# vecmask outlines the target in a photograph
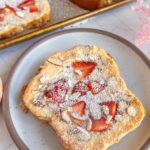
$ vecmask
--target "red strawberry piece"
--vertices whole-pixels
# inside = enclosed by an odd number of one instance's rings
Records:
[[[76,103],[71,106],[71,110],[81,116],[83,116],[85,113],[86,107],[86,103],[84,101],[80,101]]]
[[[0,21],[3,21],[14,16],[16,16],[16,11],[11,7],[7,5],[6,6],[5,8],[1,8],[0,11]]]
[[[85,78],[92,72],[96,65],[96,63],[94,62],[88,61],[84,62],[86,61],[81,61],[79,62],[74,62],[72,65],[73,70],[74,68],[74,72],[76,76],[77,80],[81,80]],[[83,74],[80,74],[76,73],[76,70],[78,70]]]
[[[30,6],[30,11],[31,13],[35,12],[39,12],[37,11],[39,10],[37,6],[33,5]]]
[[[84,124],[84,120],[80,120],[73,118],[72,119],[72,120],[76,125],[81,126]]]
[[[103,117],[99,120],[92,120],[92,125],[90,130],[93,131],[100,132],[98,131],[103,131],[109,128],[110,125],[108,124],[106,118]]]
[[[78,93],[82,94],[80,96],[86,95],[86,93],[90,90],[87,83],[80,81],[74,86],[72,93],[80,92]]]
[[[80,101],[74,104],[70,107],[72,111],[76,113],[80,116],[86,115],[85,114],[86,106],[86,103],[84,101]],[[72,120],[76,125],[81,126],[84,124],[84,120],[80,120],[76,118],[75,118],[72,116],[71,115]]]
[[[35,4],[35,0],[25,0],[24,2],[18,5],[18,9],[19,8],[23,10],[26,10],[24,9],[29,8],[30,12],[38,12],[39,9],[38,8]]]
[[[48,90],[45,91],[44,95],[49,98],[50,98],[55,101],[59,103],[64,103],[65,102],[64,98],[65,100],[65,96],[66,94],[68,89],[68,85],[66,80],[64,79],[62,79],[56,82],[52,85],[54,87],[52,89]]]
[[[105,85],[106,84],[101,84],[100,82],[96,81],[92,81],[88,83],[88,85],[93,95],[95,95],[102,91],[103,89],[104,91]]]
[[[111,102],[106,102],[101,105],[105,105],[108,106],[109,110],[109,114],[114,118],[115,115],[117,110],[117,103],[113,101],[109,101]]]

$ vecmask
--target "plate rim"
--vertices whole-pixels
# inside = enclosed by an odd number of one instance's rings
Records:
[[[145,63],[145,64],[149,69],[150,71],[150,59],[137,47],[135,45],[124,38],[116,34],[106,31],[97,29],[89,28],[76,28],[72,29],[69,29],[56,32],[51,34],[35,42],[29,46],[16,62],[12,68],[9,74],[6,82],[5,85],[3,97],[2,106],[2,111],[4,120],[10,135],[12,139],[18,148],[22,150],[29,150],[28,146],[25,144],[17,132],[14,125],[10,114],[9,105],[8,95],[11,82],[14,74],[17,69],[22,61],[31,51],[42,43],[53,38],[66,34],[73,33],[82,33],[80,32],[94,33],[107,36],[119,41],[120,42],[126,45],[132,49]]]

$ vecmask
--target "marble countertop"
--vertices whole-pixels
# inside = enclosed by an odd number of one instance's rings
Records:
[[[84,21],[66,27],[58,30],[60,30],[79,27],[94,28],[108,31],[119,35],[127,39],[133,43],[135,43],[136,34],[140,27],[143,20],[142,16],[142,12],[138,13],[133,11],[129,8],[131,4],[127,4],[129,5],[122,6],[113,10],[111,10]],[[32,44],[40,39],[41,39],[47,35],[49,35],[52,33],[48,33],[30,40],[25,41],[0,50],[0,76],[2,77],[4,84],[10,71],[12,67],[16,61],[25,50]],[[0,150],[17,150],[17,148],[10,136],[3,120],[1,106],[0,109]],[[150,43],[148,44],[146,44],[146,43],[138,47],[150,58],[150,51],[149,46],[150,48]]]

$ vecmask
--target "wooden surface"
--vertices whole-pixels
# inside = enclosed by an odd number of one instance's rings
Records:
[[[137,31],[144,20],[143,21],[142,13],[136,13],[130,10],[130,8],[129,8],[131,4],[130,4],[123,6],[114,10],[109,11],[92,18],[89,19],[64,28],[59,30],[67,29],[71,28],[82,27],[95,28],[112,32],[113,33],[117,34],[127,39],[133,43],[134,43]],[[10,71],[12,67],[21,54],[25,51],[26,48],[36,41],[47,35],[51,34],[52,33],[48,33],[46,34],[38,37],[18,44],[5,48],[0,51],[0,76],[2,77],[3,81],[4,82],[5,82]],[[4,122],[2,115],[1,108],[0,109],[0,150],[17,150],[17,148],[10,137]],[[150,43],[148,44],[144,44],[138,47],[147,55],[150,59],[150,51],[149,46],[150,48]]]

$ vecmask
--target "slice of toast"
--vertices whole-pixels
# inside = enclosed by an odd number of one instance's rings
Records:
[[[62,51],[52,54],[39,69],[36,75],[27,86],[23,95],[23,103],[31,113],[41,120],[47,121],[55,131],[65,149],[70,150],[102,150],[106,149],[113,144],[118,142],[122,137],[139,126],[145,115],[145,110],[141,103],[127,87],[124,81],[120,76],[118,67],[111,55],[107,53],[102,49],[95,46],[86,46],[80,45],[66,51]]]
[[[80,7],[88,10],[93,10],[104,7],[105,6],[112,4],[112,3],[116,1],[114,0],[69,0],[71,1]]]
[[[50,5],[48,1],[49,0],[18,0],[12,1],[6,0],[0,2],[0,39],[11,37],[14,35],[21,33],[29,29],[31,29],[39,27],[45,24],[49,21],[50,21],[51,10],[50,9]]]

